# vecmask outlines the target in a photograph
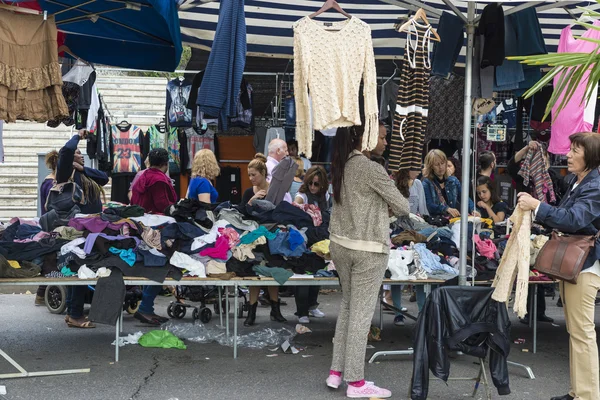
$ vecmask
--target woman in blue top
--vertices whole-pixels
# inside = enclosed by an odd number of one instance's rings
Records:
[[[218,192],[211,183],[220,173],[220,169],[215,156],[211,150],[208,149],[204,149],[197,152],[194,157],[192,165],[192,179],[188,187],[187,198],[196,199],[205,203],[216,203],[218,196]]]
[[[460,216],[460,206],[461,184],[457,178],[453,176],[449,176],[447,168],[447,157],[440,149],[434,149],[429,152],[425,158],[422,184],[425,192],[426,204],[429,212],[431,216],[448,215],[454,218]],[[469,198],[469,213],[473,212],[474,206],[473,202]]]

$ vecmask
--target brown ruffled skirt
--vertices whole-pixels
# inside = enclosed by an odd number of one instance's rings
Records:
[[[64,117],[68,115],[68,108],[62,93],[62,79],[57,50],[57,30],[53,15],[44,21],[42,16],[15,13],[0,9],[0,68],[0,120],[11,122],[18,120],[28,120],[40,122],[45,122],[51,119]]]

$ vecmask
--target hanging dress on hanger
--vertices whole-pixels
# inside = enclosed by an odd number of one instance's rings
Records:
[[[431,39],[431,25],[420,24],[412,19],[412,25],[407,35],[403,64],[401,70],[400,81],[394,118],[389,160],[389,170],[394,172],[400,169],[407,169],[419,172],[422,168],[422,156],[424,145],[424,135],[427,122],[429,99],[429,78],[431,66],[429,55],[429,50]]]

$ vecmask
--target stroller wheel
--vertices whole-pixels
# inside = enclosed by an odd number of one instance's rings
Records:
[[[139,301],[131,301],[131,302],[127,304],[126,312],[131,315],[135,314],[138,311],[141,301],[137,300]]]
[[[183,306],[179,304],[172,303],[168,306],[167,310],[167,314],[172,318],[180,319],[184,318],[184,317],[186,313],[186,308]]]
[[[202,323],[207,323],[211,320],[212,316],[212,313],[210,309],[206,307],[204,307],[199,310],[199,318]]]
[[[248,311],[248,307],[246,303],[242,302],[239,303],[238,312],[238,318],[244,318],[244,312],[247,311]]]
[[[199,318],[199,312],[198,308],[194,308],[192,313],[192,317],[194,320],[198,320]]]

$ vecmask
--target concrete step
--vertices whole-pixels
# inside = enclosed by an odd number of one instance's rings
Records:
[[[37,185],[37,170],[35,173],[19,174],[3,173],[0,168],[0,182],[5,185],[20,184],[30,184]],[[1,169],[1,164],[0,167]]]
[[[8,195],[13,196],[30,195],[34,195],[38,193],[38,188],[36,183],[22,183],[14,184],[0,183],[0,192],[0,196],[6,196]],[[0,182],[4,182],[5,181],[0,178]]]
[[[18,163],[4,164],[0,164],[0,175],[5,174],[11,174],[17,176],[23,174],[35,174],[37,177],[38,164],[33,162],[29,163]]]
[[[28,207],[37,207],[37,203],[38,195],[36,194],[30,194],[26,195],[17,195],[19,196],[11,195],[0,195],[0,204],[3,206]]]
[[[5,221],[15,217],[24,218],[33,218],[37,216],[37,205],[31,206],[10,206],[0,205],[0,219]]]

